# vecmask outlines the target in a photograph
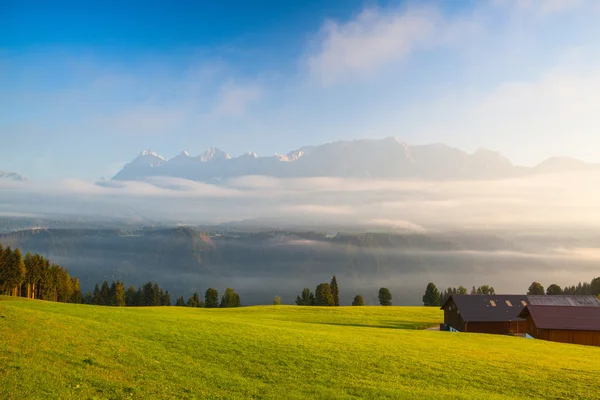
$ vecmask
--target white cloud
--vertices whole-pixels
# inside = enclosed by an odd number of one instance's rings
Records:
[[[428,103],[426,108],[421,103],[406,113],[412,116],[410,120],[403,119],[405,129],[417,132],[426,132],[422,140],[447,138],[450,132],[460,132],[461,147],[481,143],[511,154],[511,159],[518,163],[532,164],[541,161],[550,155],[561,156],[567,155],[593,161],[598,159],[597,152],[600,147],[600,116],[598,112],[600,108],[600,69],[592,70],[572,66],[557,68],[535,79],[525,80],[508,80],[498,84],[488,92],[481,92],[474,95],[467,89],[458,88],[439,97],[436,101]]]
[[[213,113],[220,116],[231,116],[236,117],[243,116],[251,104],[259,100],[263,96],[263,91],[261,87],[253,84],[247,85],[242,85],[229,82],[222,86],[218,97],[217,104],[213,110]]]
[[[312,76],[325,84],[331,84],[343,79],[373,74],[382,67],[387,64],[409,56],[413,51],[430,42],[441,21],[439,14],[434,9],[412,9],[401,11],[387,12],[381,9],[370,9],[362,12],[354,19],[345,23],[340,23],[330,20],[326,22],[322,28],[318,51],[309,57],[308,64]]]
[[[324,224],[354,226],[369,230],[377,227],[385,229],[420,231],[434,229],[558,229],[600,227],[600,188],[596,183],[600,177],[598,172],[588,172],[534,176],[516,179],[485,181],[451,181],[437,182],[352,180],[329,178],[331,188],[326,192],[321,186],[322,178],[311,179],[271,180],[269,185],[247,185],[255,181],[261,183],[257,177],[248,178],[246,187],[240,187],[239,180],[216,185],[163,177],[152,178],[146,182],[123,182],[107,187],[80,180],[68,180],[41,186],[34,182],[20,186],[0,181],[0,212],[29,213],[67,213],[121,217],[144,216],[154,221],[158,220],[194,223],[224,222],[252,218],[275,220],[280,227],[290,224],[311,226],[314,230]],[[365,187],[369,190],[356,191],[355,187]]]
[[[593,6],[596,2],[595,0],[589,1],[591,0],[493,0],[492,3],[496,5],[507,6],[517,9],[519,11],[531,11],[545,13],[556,13],[576,9],[585,6]]]

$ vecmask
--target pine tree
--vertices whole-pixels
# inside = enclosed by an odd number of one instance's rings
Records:
[[[4,290],[4,283],[6,272],[6,268],[5,251],[2,245],[0,243],[0,294],[3,294]]]
[[[315,293],[315,305],[320,306],[330,306],[334,305],[334,300],[332,295],[331,288],[329,283],[322,283],[317,286]]]
[[[152,286],[152,299],[151,306],[160,306],[161,304],[161,290],[158,284],[154,283]]]
[[[356,295],[352,303],[352,306],[364,306],[364,300],[362,296],[360,295]]]
[[[25,265],[20,249],[16,248],[12,253],[12,258],[9,269],[8,280],[12,296],[19,296],[22,283],[25,281],[26,275],[26,269]]]
[[[185,304],[183,296],[181,296],[177,298],[176,303],[175,305],[178,306],[185,306]]]
[[[218,292],[216,289],[210,288],[206,290],[205,297],[205,307],[208,308],[217,308],[219,305],[219,299]]]
[[[152,306],[154,302],[154,296],[153,283],[149,281],[143,285],[142,290],[142,295],[141,304],[139,305],[146,306]]]
[[[427,285],[425,293],[422,298],[423,304],[426,306],[440,306],[440,295],[438,290],[434,283],[431,282]]]
[[[123,282],[117,281],[113,281],[110,290],[110,294],[109,305],[121,307],[126,305],[126,296],[125,287]]]
[[[98,283],[96,283],[93,291],[92,304],[96,305],[100,305],[102,302],[101,294],[100,291]]]
[[[72,280],[73,293],[70,300],[71,303],[78,303],[76,304],[82,303],[83,296],[81,290],[79,278],[75,277]]]
[[[101,301],[100,305],[109,305],[110,297],[110,289],[106,280],[105,280],[102,285],[100,291],[100,301]]]
[[[127,307],[128,306],[136,306],[137,304],[136,297],[136,293],[137,293],[135,288],[132,284],[130,286],[127,290],[125,298]]]
[[[161,303],[162,306],[171,306],[171,298],[168,290],[167,289],[163,295]]]
[[[339,287],[337,281],[336,276],[333,276],[333,277],[330,284],[331,292],[333,298],[334,304],[332,305],[336,306],[340,306],[339,293]]]
[[[380,288],[378,295],[378,298],[381,306],[391,306],[392,304],[392,296],[388,288]]]
[[[0,265],[0,294],[10,294],[11,275],[12,259],[12,251],[10,246],[8,246],[1,252]]]

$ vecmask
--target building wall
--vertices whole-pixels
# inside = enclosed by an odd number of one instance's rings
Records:
[[[520,322],[518,321],[507,321],[503,322],[469,322],[465,324],[465,332],[481,333],[494,334],[507,334],[511,332],[511,331],[516,334],[524,334],[526,331],[526,325],[525,321]]]
[[[559,330],[547,330],[548,334],[548,340],[557,342],[578,344],[583,345],[600,346],[600,331],[581,331]]]
[[[567,330],[545,329],[538,329],[530,316],[528,316],[527,323],[527,333],[537,339],[563,343],[577,344],[582,345],[600,346],[600,331],[581,331]]]
[[[461,317],[454,302],[450,301],[444,309],[444,324],[450,326],[455,329],[462,332],[464,331],[464,322]]]

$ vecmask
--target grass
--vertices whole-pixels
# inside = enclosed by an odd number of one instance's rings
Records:
[[[217,310],[193,309],[174,307],[146,308],[117,308],[64,304],[0,297],[0,397],[11,399],[127,398],[146,399],[185,399],[250,398],[295,399],[329,398],[502,399],[529,398],[600,399],[600,348],[569,345],[495,335],[464,334],[419,330],[440,322],[442,315],[438,309],[419,307],[351,307],[329,308],[285,306],[267,306]]]

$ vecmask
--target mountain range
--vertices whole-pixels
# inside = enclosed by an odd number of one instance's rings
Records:
[[[561,157],[550,158],[534,167],[515,166],[511,161],[497,152],[485,149],[470,153],[443,144],[411,145],[392,137],[383,139],[368,139],[349,141],[340,141],[317,146],[306,146],[283,155],[260,157],[251,152],[234,158],[216,148],[211,148],[197,156],[191,156],[185,151],[168,160],[149,150],[144,151],[135,159],[126,165],[113,179],[118,180],[141,180],[154,176],[166,176],[207,182],[247,175],[262,175],[282,178],[293,177],[317,177],[322,176],[348,178],[409,179],[499,179],[537,173],[559,172],[573,170],[600,169],[600,164],[589,164],[579,160]]]

